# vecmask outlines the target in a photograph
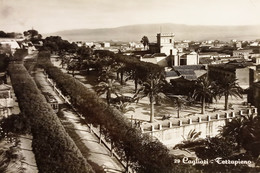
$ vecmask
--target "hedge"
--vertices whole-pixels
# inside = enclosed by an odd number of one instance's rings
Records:
[[[24,64],[12,62],[8,68],[14,90],[19,103],[19,106],[22,112],[31,122],[31,129],[33,137],[32,146],[34,151],[39,172],[44,173],[83,173],[94,172],[75,144],[74,142],[66,132],[60,121],[57,116],[53,111],[50,105],[46,101],[46,100],[37,87],[35,83],[23,65]]]

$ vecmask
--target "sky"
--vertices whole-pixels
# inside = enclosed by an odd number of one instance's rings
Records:
[[[29,29],[35,29],[39,31],[39,33],[50,33],[58,31],[74,29],[80,29],[87,28],[91,29],[98,28],[109,28],[127,25],[142,24],[169,23],[193,25],[260,25],[260,0],[126,0],[128,1],[122,0],[0,0],[0,30],[7,32],[22,32]]]

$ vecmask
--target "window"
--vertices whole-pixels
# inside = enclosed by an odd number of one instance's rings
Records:
[[[172,43],[172,39],[170,39],[170,43]]]

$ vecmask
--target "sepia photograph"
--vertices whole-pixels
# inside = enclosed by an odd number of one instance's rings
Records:
[[[0,0],[0,173],[230,173],[234,172],[253,173],[260,172],[260,0],[131,0],[127,1],[117,0]]]

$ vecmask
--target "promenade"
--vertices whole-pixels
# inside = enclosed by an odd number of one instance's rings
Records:
[[[124,168],[121,164],[115,157],[111,156],[111,152],[103,145],[105,144],[99,143],[99,139],[92,133],[87,125],[81,123],[81,119],[78,115],[77,113],[70,109],[64,109],[62,111],[64,115],[64,119],[62,120],[63,124],[68,124],[65,122],[67,122],[72,125],[72,130],[74,130],[79,138],[76,140],[79,140],[84,143],[85,147],[89,150],[87,152],[83,151],[81,151],[83,155],[84,155],[86,159],[94,163],[100,167],[108,172],[123,172]],[[63,104],[63,101],[53,89],[53,88],[47,81],[42,69],[37,69],[37,70],[34,75],[35,80],[40,84],[41,88],[42,91],[51,93],[57,100],[59,104]]]

